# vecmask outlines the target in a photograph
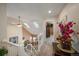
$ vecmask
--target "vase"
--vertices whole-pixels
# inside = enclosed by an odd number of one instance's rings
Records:
[[[70,50],[71,50],[71,41],[63,41],[61,42],[61,46],[63,49]]]

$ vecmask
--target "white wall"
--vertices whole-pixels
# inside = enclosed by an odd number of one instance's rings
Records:
[[[16,25],[17,23],[16,22],[18,21],[16,19],[10,18],[8,16],[8,20],[7,33],[7,40],[8,42],[10,37],[18,36],[18,44],[22,44],[22,35],[23,37],[22,32],[22,27],[19,27]],[[12,22],[16,23],[16,24],[15,25],[11,25]],[[16,20],[17,21],[15,21],[15,20]],[[13,20],[14,20],[14,21],[13,21]]]
[[[6,4],[0,4],[0,40],[6,39],[7,35],[6,34],[6,29],[7,23],[6,10]]]
[[[67,5],[66,5],[64,9],[62,11],[60,15],[60,19],[64,18],[65,15],[69,16],[73,17],[71,16],[79,17],[79,4],[69,4]]]

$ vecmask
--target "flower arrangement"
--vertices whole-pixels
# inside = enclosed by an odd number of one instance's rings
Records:
[[[70,22],[66,23],[68,24],[64,24],[60,23],[59,26],[62,36],[63,40],[65,41],[69,38],[71,38],[70,34],[71,34],[75,31],[70,27],[74,27],[72,26],[76,23]]]
[[[71,35],[74,31],[72,28],[74,24],[77,24],[73,22],[67,22],[69,23],[65,24],[60,23],[59,26],[61,34],[61,42],[64,43],[65,43],[65,48],[67,44],[70,44],[66,42],[71,42],[71,38],[70,33]],[[64,44],[63,43],[63,45],[64,45]]]

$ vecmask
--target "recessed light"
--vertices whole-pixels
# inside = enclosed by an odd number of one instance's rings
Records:
[[[48,11],[49,15],[52,11],[50,10]]]
[[[37,29],[38,27],[39,29],[39,26],[37,22],[33,22],[33,23]]]
[[[31,27],[26,23],[23,24],[29,28]]]

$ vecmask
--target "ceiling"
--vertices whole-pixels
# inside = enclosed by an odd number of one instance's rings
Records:
[[[61,12],[65,6],[66,4],[63,3],[9,3],[9,4],[7,4],[7,16],[11,17],[16,18],[17,20],[18,16],[20,16],[22,21],[23,21],[27,23],[30,25],[31,28],[30,29],[31,31],[35,33],[36,32],[36,33],[39,33],[42,27],[41,26],[43,25],[43,20],[47,18],[52,18],[58,16]],[[38,22],[38,24],[39,24],[40,28],[38,29],[35,28],[35,26],[34,27],[32,23],[34,21]],[[50,14],[48,13],[49,10],[51,10],[52,13]],[[35,30],[36,29],[36,30]]]
[[[21,16],[21,18],[26,19],[30,19],[31,20],[41,18],[46,18],[52,16],[50,17],[58,16],[66,4],[62,3],[10,3],[8,4],[7,5],[7,15],[12,17],[16,17],[17,18],[19,16]],[[49,9],[50,10],[52,11],[51,15],[48,14]]]

